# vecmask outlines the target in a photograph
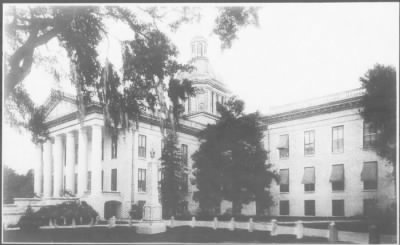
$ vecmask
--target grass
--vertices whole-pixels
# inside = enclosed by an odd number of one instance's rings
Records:
[[[294,235],[286,235],[270,236],[269,232],[265,231],[259,231],[249,232],[245,230],[240,230],[230,231],[226,229],[222,229],[214,230],[210,228],[193,228],[186,226],[182,227],[168,228],[167,232],[158,234],[148,235],[135,233],[134,228],[124,227],[118,227],[111,229],[102,227],[86,228],[64,229],[43,229],[31,232],[23,231],[4,231],[4,242],[97,242],[109,243],[112,242],[163,242],[200,243],[234,242],[241,243],[319,243],[328,243],[327,238],[307,237],[297,240]]]

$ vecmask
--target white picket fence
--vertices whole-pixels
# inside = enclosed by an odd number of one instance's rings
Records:
[[[337,230],[334,222],[330,223],[327,230],[309,228],[305,228],[302,221],[292,222],[278,222],[274,219],[269,222],[254,222],[251,217],[248,222],[236,221],[233,218],[229,221],[219,221],[216,217],[211,221],[199,221],[194,217],[190,220],[175,220],[173,216],[168,220],[164,220],[165,224],[170,228],[183,226],[198,227],[202,227],[215,229],[227,229],[232,231],[237,229],[246,230],[249,232],[258,231],[269,231],[271,236],[284,235],[294,235],[297,239],[301,239],[305,236],[323,237],[328,239],[329,242],[341,241],[365,244],[370,242],[371,237],[369,233],[339,231]],[[50,220],[48,226],[40,227],[43,229],[66,228],[100,227],[106,227],[110,228],[117,227],[134,227],[142,222],[130,220],[126,224],[117,223],[116,217],[113,217],[108,220],[107,224],[99,224],[100,218],[92,219],[91,224],[87,225],[77,225],[78,222],[74,220],[71,225],[56,226],[54,222]],[[396,236],[386,235],[382,235],[378,238],[384,243],[396,243]],[[16,230],[20,228],[13,228],[3,227],[7,230]]]

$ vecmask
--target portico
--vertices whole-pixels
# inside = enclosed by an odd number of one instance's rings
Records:
[[[78,197],[82,197],[90,193],[99,193],[102,191],[101,180],[101,173],[102,169],[101,165],[102,129],[102,125],[97,124],[93,124],[78,128],[69,128],[70,130],[65,129],[61,131],[51,132],[50,139],[43,143],[43,146],[37,146],[39,165],[35,167],[35,180],[34,191],[36,195],[45,198],[57,198],[72,195]],[[87,176],[91,177],[90,181]]]

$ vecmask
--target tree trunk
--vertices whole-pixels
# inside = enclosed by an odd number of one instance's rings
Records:
[[[25,79],[27,75],[31,72],[33,61],[34,49],[46,43],[58,34],[59,30],[53,29],[39,36],[37,36],[39,29],[34,29],[30,31],[27,41],[12,54],[9,59],[9,69],[6,73],[4,85],[4,96],[6,100],[16,86]]]

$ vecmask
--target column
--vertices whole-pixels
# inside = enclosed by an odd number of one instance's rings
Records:
[[[62,136],[60,135],[56,135],[54,141],[53,157],[54,165],[53,164],[54,172],[54,197],[59,197],[62,195],[63,175],[63,160],[62,162],[63,154],[63,147]]]
[[[66,180],[66,185],[65,189],[72,193],[74,193],[74,187],[75,161],[75,138],[73,132],[70,132],[66,134],[66,149],[65,147],[66,153],[66,174],[65,172]]]
[[[207,98],[208,96],[207,103],[207,112],[212,113],[212,105],[213,107],[212,102],[212,98],[213,94],[211,90],[206,91],[208,92]]]
[[[36,160],[34,172],[34,193],[38,196],[40,196],[41,195],[43,190],[42,189],[41,181],[43,176],[42,172],[43,172],[43,162],[42,148],[42,144],[37,144],[36,147],[35,152],[36,150]]]
[[[102,131],[102,127],[98,125],[93,125],[92,128],[92,139],[91,160],[91,166],[92,180],[91,193],[93,194],[97,194],[102,192],[101,185],[101,172],[102,168],[101,159],[101,147]]]
[[[87,190],[87,174],[88,170],[87,159],[87,131],[84,127],[79,130],[78,137],[78,188],[78,196],[82,196]]]
[[[51,195],[51,180],[52,172],[51,174],[52,154],[52,145],[51,140],[48,140],[44,143],[43,148],[43,197],[48,199]]]

